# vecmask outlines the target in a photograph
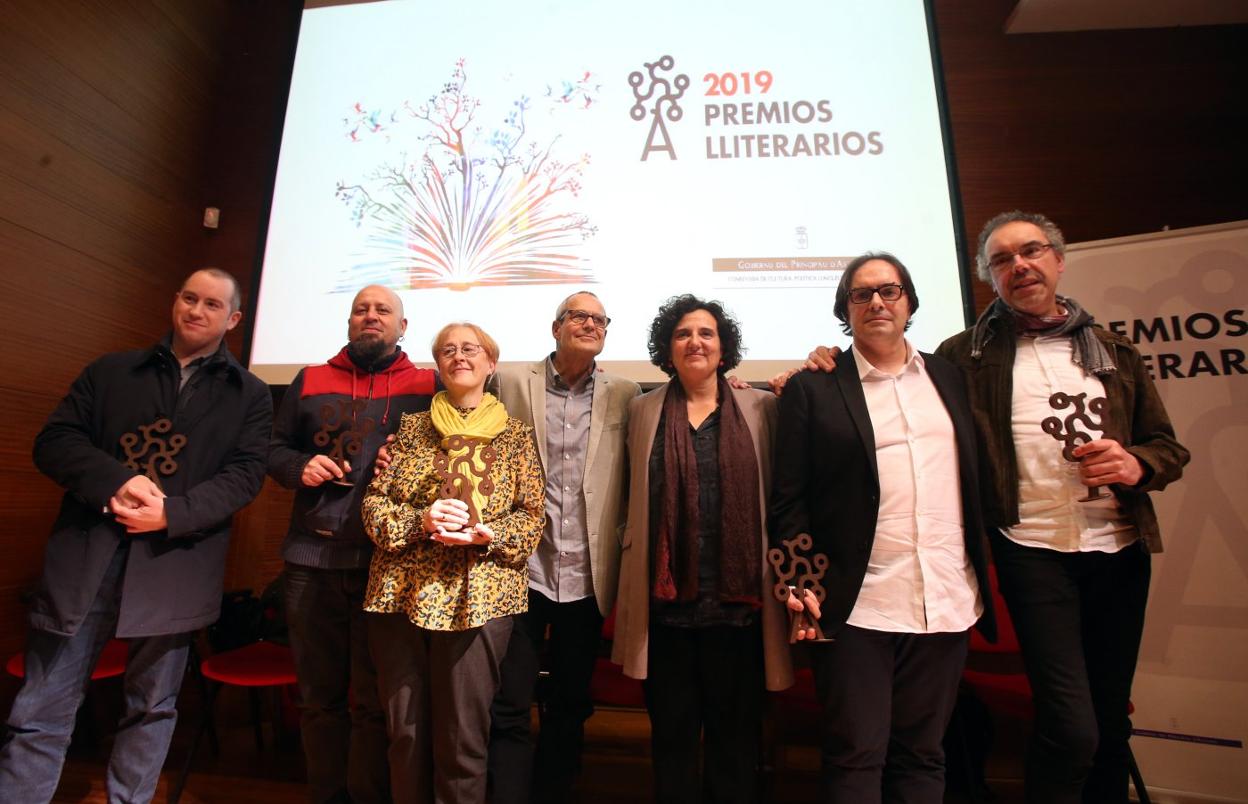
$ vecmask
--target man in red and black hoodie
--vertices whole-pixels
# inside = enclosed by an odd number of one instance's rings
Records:
[[[402,414],[427,410],[436,389],[436,372],[415,367],[398,345],[407,327],[401,299],[387,287],[368,286],[355,295],[348,323],[348,344],[326,363],[301,369],[287,391],[276,414],[267,471],[279,484],[296,490],[289,528],[282,549],[285,566],[285,607],[302,699],[302,739],[313,802],[389,802],[386,722],[378,700],[375,671],[368,650],[362,605],[373,547],[362,525],[360,507],[378,447],[398,428]]]

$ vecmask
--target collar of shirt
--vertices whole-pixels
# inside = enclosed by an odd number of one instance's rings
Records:
[[[555,353],[553,352],[545,359],[545,370],[546,388],[551,389],[576,393],[592,389],[594,376],[597,371],[596,361],[592,362],[587,373],[575,387],[569,386],[563,379],[554,366]]]
[[[881,371],[871,364],[862,352],[855,350],[854,354],[860,380],[864,382],[869,381],[878,381],[894,379],[908,372],[921,373],[925,365],[922,355],[911,345],[909,341],[905,340],[907,352],[907,359],[901,370],[895,375]]]
[[[179,367],[179,393],[183,390],[191,379],[207,362],[209,356],[201,356]]]

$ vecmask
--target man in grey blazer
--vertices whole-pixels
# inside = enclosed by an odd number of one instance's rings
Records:
[[[546,359],[526,366],[500,367],[497,378],[498,393],[510,416],[532,425],[546,477],[546,525],[540,545],[529,561],[529,611],[518,616],[501,670],[501,686],[493,705],[489,766],[494,804],[567,801],[580,764],[584,722],[593,712],[590,688],[603,623],[615,601],[625,511],[621,502],[625,484],[628,403],[641,392],[636,382],[596,370],[595,358],[602,352],[610,320],[598,298],[591,292],[581,290],[560,302],[551,329],[557,348]],[[530,731],[530,711],[548,627],[549,643],[546,649],[551,680],[544,704],[541,730],[535,756]]]

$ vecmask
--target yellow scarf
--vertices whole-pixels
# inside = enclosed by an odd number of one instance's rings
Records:
[[[433,397],[430,411],[432,424],[442,437],[440,445],[447,455],[446,467],[439,466],[440,460],[435,458],[435,466],[446,471],[447,481],[438,488],[437,498],[458,498],[469,504],[469,526],[482,520],[482,515],[494,486],[489,477],[489,466],[493,461],[493,450],[478,449],[488,445],[507,425],[508,415],[503,404],[490,393],[485,393],[480,403],[465,418],[451,402],[446,392],[442,390]],[[488,464],[484,452],[489,452]]]

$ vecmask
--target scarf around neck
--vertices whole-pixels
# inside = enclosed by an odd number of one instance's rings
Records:
[[[664,429],[657,435],[663,439],[664,470],[662,504],[653,555],[652,597],[663,602],[692,602],[698,598],[698,540],[700,520],[697,462],[688,416],[687,397],[679,380],[671,380],[663,405]],[[729,385],[721,375],[719,382],[720,412],[718,462],[721,491],[719,592],[720,600],[760,606],[762,520],[759,505],[759,469],[750,432]]]
[[[508,415],[503,404],[490,393],[485,393],[480,403],[465,416],[451,402],[446,392],[442,390],[433,397],[430,410],[431,422],[441,438],[439,445],[446,455],[435,456],[435,467],[444,481],[437,490],[437,498],[459,498],[469,505],[469,526],[481,521],[481,517],[494,486],[489,474],[496,454],[489,444],[507,427]]]
[[[1015,335],[1035,337],[1044,336],[1070,336],[1074,345],[1072,362],[1083,370],[1086,375],[1104,376],[1117,371],[1108,351],[1093,330],[1095,320],[1075,299],[1058,295],[1056,299],[1060,309],[1066,312],[1058,316],[1041,317],[1018,313],[999,298],[993,301],[976,322],[972,335],[971,356],[977,360],[981,358],[983,350],[995,333],[994,323],[1005,327],[1007,331]]]

